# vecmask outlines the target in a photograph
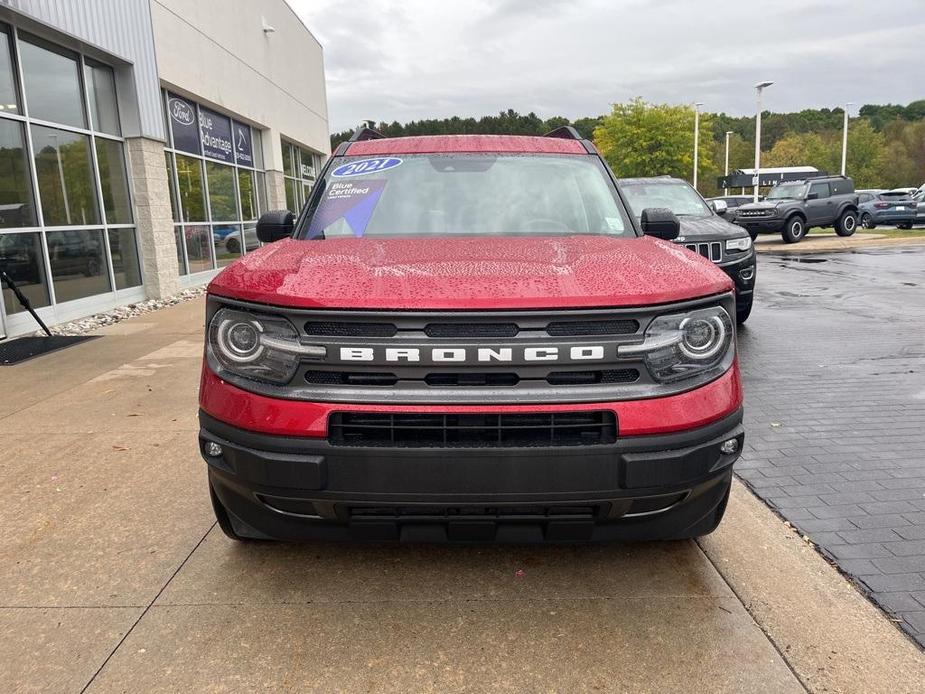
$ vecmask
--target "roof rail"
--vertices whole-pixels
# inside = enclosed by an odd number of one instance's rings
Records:
[[[386,137],[376,130],[370,127],[364,123],[357,127],[352,136],[350,137],[349,142],[353,142],[378,139],[383,139]]]
[[[543,135],[543,137],[547,137],[564,139],[579,140],[583,139],[579,132],[572,126],[561,126]]]

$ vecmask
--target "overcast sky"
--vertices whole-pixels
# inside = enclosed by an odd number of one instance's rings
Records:
[[[904,103],[925,97],[925,2],[921,0],[767,0],[763,2],[692,0],[288,0],[324,46],[331,131],[353,128],[362,118],[386,121],[452,116],[480,116],[511,108],[523,113],[574,118],[605,113],[610,104],[640,96],[649,101],[679,103],[705,102],[705,110],[741,115],[754,113],[754,82],[771,79],[777,83],[765,92],[765,109],[777,111],[867,103]]]

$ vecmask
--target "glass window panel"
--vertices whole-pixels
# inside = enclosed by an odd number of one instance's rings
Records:
[[[287,209],[297,213],[299,210],[298,202],[296,198],[296,191],[294,179],[286,178],[285,181],[285,192]]]
[[[0,234],[0,254],[4,259],[4,269],[34,307],[46,306],[50,304],[42,248],[41,234],[37,233],[28,233],[10,234]],[[11,315],[25,310],[19,303],[14,294],[3,283],[2,287],[6,313]]]
[[[315,159],[313,154],[303,149],[300,149],[300,163],[299,176],[304,179],[314,181],[316,176]]]
[[[205,201],[202,177],[202,167],[199,159],[176,154],[177,180],[183,221],[190,222],[206,221]]]
[[[110,284],[104,254],[105,249],[102,230],[72,230],[50,232],[46,233],[51,270],[57,303],[83,298],[110,291]]]
[[[238,169],[238,180],[241,203],[242,219],[247,220],[257,219],[258,214],[258,206],[254,181],[254,172],[244,169]]]
[[[84,77],[87,86],[92,128],[98,131],[115,135],[121,134],[118,112],[114,74],[111,68],[85,59],[85,65]]]
[[[243,233],[246,252],[250,252],[260,247],[261,245],[257,236],[255,223],[244,223]]]
[[[178,272],[179,275],[184,275],[188,274],[182,247],[182,237],[183,231],[181,227],[176,226],[174,227],[176,250],[177,254]]]
[[[239,219],[235,188],[233,167],[212,162],[206,162],[206,168],[207,172],[211,215],[211,219],[218,221],[235,220]]]
[[[262,172],[256,172],[256,188],[259,212],[261,214],[268,210],[267,201],[266,183],[265,174]]]
[[[19,100],[11,55],[11,43],[8,30],[4,26],[0,26],[0,113],[20,113]]]
[[[262,139],[263,131],[256,128],[252,128],[252,143],[254,164],[255,168],[262,169],[264,165]]]
[[[106,220],[107,224],[116,224],[133,223],[132,211],[122,143],[98,137],[95,141]]]
[[[87,128],[77,58],[32,37],[19,41],[24,85],[30,117],[85,128]]]
[[[90,153],[90,141],[88,136],[46,127],[32,125],[32,135],[39,190],[45,226],[99,224],[100,220]]]
[[[172,217],[175,222],[181,221],[178,210],[178,206],[176,198],[176,181],[173,166],[173,155],[169,152],[165,152],[166,167],[168,176],[168,182],[169,196],[171,205]]]
[[[308,183],[304,183],[302,187],[302,199],[303,203],[309,199],[311,192],[313,186]]]
[[[115,280],[116,288],[121,289],[142,285],[142,280],[136,238],[134,229],[110,229],[108,232],[111,258]]]
[[[23,134],[23,126],[18,122],[0,118],[0,228],[10,228],[37,225],[33,197],[31,172],[27,162]]]
[[[213,269],[211,254],[212,243],[210,226],[206,225],[188,225],[183,228],[190,274]]]
[[[216,261],[219,267],[224,267],[240,257],[242,252],[242,242],[241,229],[240,225],[214,225],[212,230]]]
[[[294,148],[289,144],[285,142],[282,143],[283,170],[285,175],[290,176],[295,176],[295,155]]]

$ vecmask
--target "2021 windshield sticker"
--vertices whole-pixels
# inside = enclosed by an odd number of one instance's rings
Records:
[[[403,162],[402,158],[388,157],[386,158],[373,158],[356,161],[341,165],[334,169],[331,173],[331,177],[348,177],[380,172],[400,166]]]
[[[337,221],[343,219],[355,237],[363,236],[387,182],[385,179],[371,179],[357,182],[331,182],[313,217],[308,233],[308,238],[316,238]]]

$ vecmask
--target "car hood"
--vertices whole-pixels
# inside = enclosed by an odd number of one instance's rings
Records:
[[[284,240],[260,248],[224,269],[209,283],[210,294],[274,305],[308,308],[385,309],[526,309],[649,305],[706,296],[732,290],[730,279],[710,262],[669,242],[648,237],[618,238],[602,236],[549,237],[503,237],[475,236],[467,238],[343,238],[320,240]]]
[[[711,216],[707,217],[680,217],[680,232],[676,242],[681,243],[692,240],[701,239],[721,239],[748,236],[747,232],[740,227],[718,216]]]
[[[758,210],[771,210],[777,207],[778,204],[785,202],[797,202],[792,200],[782,199],[774,202],[767,202],[763,201],[755,203],[747,203],[736,208],[737,214],[739,211]]]

